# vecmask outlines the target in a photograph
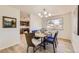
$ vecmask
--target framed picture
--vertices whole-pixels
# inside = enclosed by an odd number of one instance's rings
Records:
[[[3,28],[16,28],[16,18],[11,17],[3,16]]]
[[[47,28],[48,28],[56,30],[63,30],[63,18],[59,18],[61,17],[53,19],[48,20],[47,24]]]

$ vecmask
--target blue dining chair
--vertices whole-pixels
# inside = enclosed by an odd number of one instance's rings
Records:
[[[56,52],[55,49],[57,46],[57,39],[58,31],[54,34],[54,38],[52,35],[48,35],[46,39],[45,38],[45,42],[53,44],[53,48],[54,54]]]

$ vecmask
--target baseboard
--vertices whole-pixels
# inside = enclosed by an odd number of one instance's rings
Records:
[[[0,51],[11,47],[18,45],[18,42],[17,44],[13,44],[7,47],[1,48],[0,47]]]
[[[58,38],[68,40],[72,40],[70,38],[62,37],[58,37]]]

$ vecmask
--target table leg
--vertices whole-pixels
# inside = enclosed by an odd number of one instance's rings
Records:
[[[43,42],[43,47],[45,51],[46,49],[45,38],[42,39],[44,39]]]

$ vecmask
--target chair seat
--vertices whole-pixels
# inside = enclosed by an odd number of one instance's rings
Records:
[[[49,38],[49,39],[46,40],[52,42],[53,42],[54,39]]]
[[[47,37],[47,39],[54,39],[54,37]]]
[[[37,39],[33,38],[32,41],[35,46],[39,45],[41,43],[41,39]]]
[[[46,41],[53,42],[54,38],[55,37],[50,37],[52,36],[48,37],[47,37]]]

